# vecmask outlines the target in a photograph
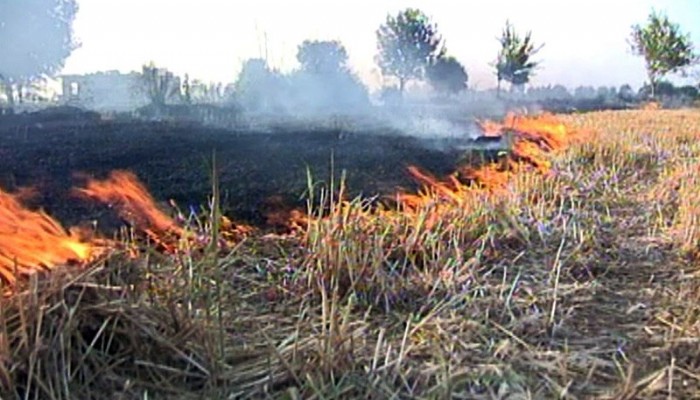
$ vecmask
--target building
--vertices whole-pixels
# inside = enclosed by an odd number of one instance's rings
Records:
[[[138,71],[125,74],[117,71],[109,71],[80,75],[64,75],[60,76],[62,83],[62,92],[60,99],[61,104],[76,106],[97,111],[129,111],[149,104],[149,100],[143,89],[142,76]]]

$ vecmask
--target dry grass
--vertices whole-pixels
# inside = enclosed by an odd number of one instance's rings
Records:
[[[500,197],[473,196],[460,207],[432,204],[413,213],[373,212],[362,199],[340,203],[329,197],[321,200],[331,212],[313,211],[307,231],[294,237],[250,237],[224,253],[182,248],[176,257],[143,250],[137,261],[114,253],[85,271],[55,273],[48,279],[33,279],[23,292],[0,303],[0,397],[9,399],[140,398],[278,398],[282,399],[385,398],[589,398],[616,399],[651,398],[700,398],[700,270],[698,264],[700,205],[700,112],[649,110],[563,116],[565,124],[597,131],[597,136],[553,159],[554,177],[520,174]],[[203,228],[216,238],[216,225]]]

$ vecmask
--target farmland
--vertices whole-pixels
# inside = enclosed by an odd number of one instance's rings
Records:
[[[164,211],[169,199],[188,204],[199,198],[222,209],[177,221],[181,229],[209,239],[201,246],[185,240],[158,246],[135,232],[122,232],[115,245],[87,262],[32,276],[3,301],[0,319],[0,384],[3,398],[97,398],[111,392],[123,398],[251,398],[633,398],[693,398],[700,390],[700,271],[698,265],[700,114],[697,110],[629,110],[556,116],[574,139],[547,152],[520,155],[538,168],[513,168],[502,187],[450,187],[443,178],[458,167],[458,153],[423,145],[415,138],[375,135],[344,137],[293,132],[265,137],[136,125],[6,131],[0,150],[3,189],[37,188],[29,204],[41,205],[67,227],[110,213],[95,203],[77,202],[68,195],[79,171],[102,178],[114,170],[130,170],[143,182]],[[335,180],[332,190],[317,194],[302,226],[284,233],[267,230],[259,207],[271,196],[284,195],[296,206],[307,182],[306,165],[328,186],[331,152],[336,170],[347,169],[347,182]],[[410,208],[378,209],[367,198],[401,192],[412,200]],[[405,167],[414,166],[432,177],[422,192]],[[246,235],[227,236],[227,220],[253,225]],[[215,148],[221,175],[213,183],[205,163]],[[111,227],[125,222],[112,214]],[[30,135],[44,135],[41,141],[29,140]]]

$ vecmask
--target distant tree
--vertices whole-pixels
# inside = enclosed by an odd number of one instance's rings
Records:
[[[267,63],[264,59],[257,58],[249,59],[244,62],[240,73],[235,83],[235,95],[237,100],[246,110],[253,111],[260,111],[269,108],[272,104],[275,97],[280,96],[282,87],[281,77],[275,72],[270,69]]]
[[[345,71],[348,58],[347,52],[344,46],[338,41],[314,41],[306,40],[298,47],[297,58],[303,71],[316,74],[335,73]]]
[[[624,84],[620,86],[618,93],[618,98],[623,101],[627,102],[631,102],[635,100],[635,94],[633,90],[629,84]]]
[[[676,87],[670,82],[666,80],[658,80],[654,86],[650,84],[646,84],[641,87],[638,92],[639,97],[644,98],[655,98],[662,97],[668,98],[673,97],[676,93]]]
[[[700,91],[697,87],[690,85],[685,85],[676,89],[676,93],[680,96],[685,97],[689,99],[694,100],[699,98]]]
[[[508,20],[499,40],[501,47],[499,51],[495,65],[497,80],[497,88],[499,92],[502,80],[510,83],[512,88],[521,88],[530,81],[535,69],[541,63],[532,60],[532,58],[544,45],[536,47],[532,41],[530,30],[522,39]]]
[[[184,79],[182,83],[182,90],[181,90],[183,101],[186,104],[191,104],[192,102],[192,85],[190,82],[189,75],[185,73],[184,78]]]
[[[193,79],[190,85],[190,94],[192,103],[201,104],[209,104],[220,103],[225,100],[225,93],[223,84],[219,83],[206,83],[196,79]]]
[[[575,88],[574,93],[574,97],[578,99],[594,99],[596,96],[596,90],[594,87],[590,86],[580,86]]]
[[[76,0],[2,0],[0,5],[0,85],[5,92],[11,107],[14,103],[14,92],[18,85],[26,85],[40,77],[53,75],[63,67],[65,60],[77,46],[72,34],[72,26],[78,7]]]
[[[438,59],[427,68],[427,78],[431,85],[437,90],[444,93],[453,94],[459,93],[467,88],[468,75],[464,67],[456,58],[450,56],[448,57],[442,57]]]
[[[327,113],[336,114],[356,110],[360,107],[366,107],[369,103],[369,97],[367,89],[347,66],[348,56],[345,48],[339,41],[312,41],[306,40],[298,47],[297,58],[302,68],[286,76],[289,90],[286,108],[295,113],[309,113],[316,115]]]
[[[376,61],[384,75],[397,77],[399,84],[399,91],[403,93],[406,82],[412,79],[422,79],[425,75],[426,68],[444,55],[445,51],[442,40],[437,31],[437,26],[431,22],[423,12],[417,9],[407,8],[395,16],[387,15],[385,23],[380,26],[376,33],[378,44],[378,53]]]
[[[152,106],[155,107],[156,111],[160,111],[164,108],[168,101],[171,101],[180,95],[180,79],[171,72],[166,69],[157,67],[152,61],[150,63],[143,65],[141,77],[142,81],[142,88],[150,101]]]
[[[681,33],[679,25],[671,22],[666,15],[657,13],[653,11],[649,14],[647,24],[643,26],[637,24],[632,27],[630,45],[634,54],[644,57],[649,82],[651,99],[655,97],[658,81],[667,74],[679,72],[694,62],[697,57],[694,53],[692,43],[689,35]]]
[[[596,89],[596,95],[597,99],[603,101],[608,99],[611,95],[609,88],[605,86],[601,86]]]
[[[571,97],[571,95],[566,88],[562,85],[558,84],[553,86],[551,85],[536,87],[532,87],[528,88],[527,93],[528,97],[535,99],[548,100],[565,100]]]

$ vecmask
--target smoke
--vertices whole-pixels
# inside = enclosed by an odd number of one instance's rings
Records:
[[[232,101],[241,107],[244,113],[250,116],[271,118],[276,117],[325,118],[340,115],[364,114],[369,111],[371,105],[368,90],[352,72],[342,69],[318,72],[299,70],[286,74],[270,69],[263,59],[251,59],[245,63],[235,85],[235,90]]]
[[[261,59],[252,59],[245,62],[237,80],[232,100],[241,110],[248,121],[254,121],[254,129],[268,130],[282,126],[308,129],[331,129],[354,134],[401,135],[422,139],[428,147],[444,149],[454,148],[470,142],[481,134],[475,119],[484,117],[497,118],[505,116],[506,104],[493,93],[478,93],[463,91],[456,95],[448,95],[443,92],[437,92],[427,85],[412,85],[403,95],[395,88],[386,88],[377,93],[371,93],[351,70],[344,68],[301,68],[286,74],[273,70]]]

